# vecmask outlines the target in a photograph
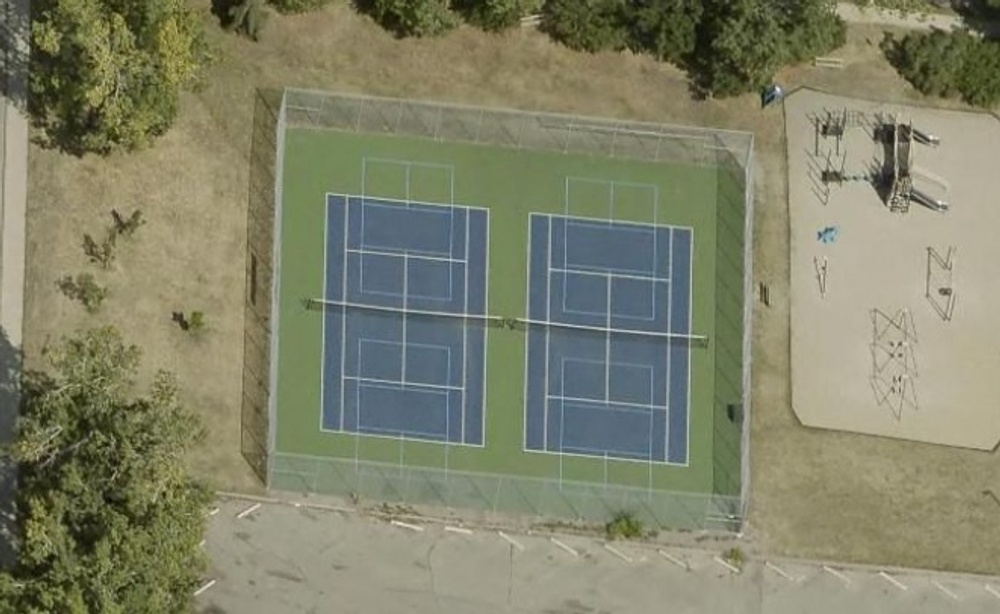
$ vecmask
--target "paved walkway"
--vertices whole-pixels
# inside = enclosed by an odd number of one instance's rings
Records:
[[[23,109],[27,93],[26,62],[29,42],[27,38],[28,0],[4,0],[2,31],[6,42],[3,58],[3,73],[2,130],[0,153],[0,171],[2,175],[2,190],[0,194],[0,327],[6,335],[8,343],[17,349],[22,345],[23,294],[25,258],[25,214],[27,183],[27,149],[28,127]]]
[[[948,30],[965,27],[965,22],[961,17],[952,15],[930,14],[925,15],[917,14],[902,15],[897,11],[890,11],[874,8],[861,8],[855,4],[847,2],[842,2],[837,5],[838,13],[845,22],[852,23],[876,25],[915,29],[935,29]],[[1000,34],[1000,24],[992,23],[985,26],[976,26],[990,33]]]
[[[22,326],[24,302],[25,242],[25,217],[27,182],[28,125],[24,111],[27,91],[27,76],[29,0],[3,0],[0,16],[0,39],[3,43],[0,73],[0,446],[10,440],[20,401],[19,390],[21,367]],[[14,527],[13,497],[16,481],[13,467],[0,465],[0,565],[10,562],[13,556],[11,541],[7,539]]]

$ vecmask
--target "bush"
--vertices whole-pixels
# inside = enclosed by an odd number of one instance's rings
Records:
[[[1000,102],[1000,43],[988,41],[978,41],[968,51],[962,71],[959,77],[958,86],[964,100],[971,105],[987,108],[992,108]]]
[[[732,547],[723,552],[723,559],[728,563],[737,569],[741,570],[745,561],[745,557],[743,551],[737,547]]]
[[[537,10],[539,5],[538,0],[463,0],[455,5],[457,9],[468,22],[487,31],[497,32],[513,28],[519,25],[522,18]]]
[[[634,539],[643,538],[645,531],[642,523],[632,512],[622,511],[617,513],[613,519],[607,523],[605,527],[607,536],[609,540],[626,539]]]
[[[116,231],[113,229],[106,233],[105,237],[101,242],[97,242],[90,234],[84,234],[83,247],[85,254],[92,263],[97,264],[105,269],[109,269],[115,258],[116,239],[117,235]]]
[[[899,40],[887,35],[881,47],[889,60],[904,78],[923,94],[947,97],[959,95],[970,104],[989,108],[1000,102],[1000,43],[977,38],[965,31],[950,32],[936,31],[929,34],[912,33]]]
[[[108,296],[108,289],[99,285],[91,274],[85,273],[73,277],[68,275],[57,281],[57,286],[65,296],[82,304],[88,313],[94,314],[98,312],[103,302]]]
[[[358,0],[358,8],[369,15],[382,27],[400,37],[420,37],[441,35],[455,28],[459,23],[458,15],[451,10],[449,0]]]
[[[962,68],[970,48],[976,41],[966,32],[951,33],[940,31],[935,31],[929,34],[910,34],[898,41],[888,34],[883,41],[882,48],[887,57],[903,78],[909,82],[919,91],[927,95],[951,96],[957,93]]]
[[[203,311],[193,311],[188,315],[183,312],[172,312],[172,321],[178,324],[179,328],[183,331],[195,336],[206,328],[206,324]]]
[[[624,1],[620,0],[548,0],[543,7],[541,28],[555,40],[575,50],[593,53],[604,50],[625,48],[628,40],[628,24],[626,18]]]
[[[112,209],[112,216],[115,232],[119,235],[123,235],[129,238],[133,235],[138,228],[146,223],[143,217],[141,210],[135,209],[127,218],[115,209]],[[247,0],[253,2],[260,0]]]

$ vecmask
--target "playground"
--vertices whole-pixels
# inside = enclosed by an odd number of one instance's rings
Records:
[[[1000,142],[1000,122],[990,115],[878,104],[803,90],[786,99],[790,213],[792,406],[799,421],[809,426],[984,450],[994,449],[1000,439],[1000,415],[992,409],[1000,390],[1000,360],[995,345],[1000,326],[995,315],[1000,293],[995,274],[1000,248],[994,234],[1000,223],[1000,211],[992,198],[1000,189],[995,160],[987,154]]]

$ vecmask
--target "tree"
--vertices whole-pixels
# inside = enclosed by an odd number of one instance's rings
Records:
[[[543,6],[541,28],[555,40],[572,49],[593,53],[608,49],[623,49],[626,45],[628,34],[624,0],[548,0]]]
[[[928,34],[912,33],[899,40],[887,35],[882,44],[883,51],[899,73],[921,93],[946,97],[959,95],[969,104],[990,108],[1000,103],[1000,43],[979,38],[962,29],[949,32],[935,31]]]
[[[487,31],[498,32],[518,26],[521,19],[538,8],[539,4],[538,0],[460,0],[452,4],[465,18],[470,23]]]
[[[451,10],[449,0],[358,0],[359,8],[368,13],[381,26],[400,37],[420,37],[441,35],[455,28],[459,23],[458,15]]]
[[[836,2],[832,0],[771,0],[773,7],[777,14],[777,18],[786,38],[786,56],[783,63],[796,63],[803,60],[826,54],[844,45],[846,41],[846,26],[836,11]]]
[[[130,150],[148,145],[153,137],[163,134],[173,122],[178,111],[180,91],[195,84],[207,57],[201,21],[184,0],[151,0],[140,2],[125,0],[37,0],[33,7],[30,101],[33,118],[43,130],[48,143],[77,154],[92,152],[105,154],[115,150]]]
[[[694,49],[696,42],[697,27],[703,12],[702,0],[632,0],[626,10],[627,19],[630,25],[629,46],[635,51],[651,53],[657,59],[681,64]]]
[[[965,31],[954,32],[934,31],[929,34],[916,33],[910,34],[898,41],[890,36],[886,37],[882,45],[888,58],[902,76],[923,94],[950,96],[958,92],[963,68],[970,49],[977,41]]]
[[[759,89],[768,84],[787,56],[787,42],[779,16],[773,5],[765,0],[714,0],[706,4],[706,19],[701,23],[696,60],[693,64],[695,85],[705,93],[718,96],[736,95]]]
[[[132,388],[140,357],[137,347],[126,345],[114,329],[104,328],[83,333],[46,352],[50,374],[30,374],[25,383],[25,404],[11,453],[19,468],[17,503],[19,537],[17,566],[10,572],[0,573],[0,602],[19,614],[65,613],[162,614],[189,612],[204,562],[200,545],[211,495],[204,485],[188,476],[184,463],[186,453],[201,433],[196,418],[178,405],[176,384],[165,373],[157,376],[146,396],[136,396]]]
[[[1000,43],[989,41],[977,40],[975,44],[971,46],[966,56],[962,71],[959,77],[958,86],[964,100],[971,105],[987,108],[995,107],[1000,101]]]
[[[295,14],[302,13],[318,9],[328,4],[331,0],[270,0],[270,4],[279,12],[285,14]],[[238,4],[247,4],[250,0],[240,0]]]
[[[253,40],[258,41],[268,15],[265,9],[263,0],[242,0],[228,7],[226,28]]]

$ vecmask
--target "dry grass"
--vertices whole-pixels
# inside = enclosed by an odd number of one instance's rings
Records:
[[[776,297],[787,295],[788,245],[783,127],[779,108],[760,112],[755,96],[723,101],[692,102],[682,73],[644,58],[619,54],[580,55],[558,47],[536,32],[519,31],[496,37],[464,28],[440,40],[398,41],[340,3],[315,14],[271,19],[258,45],[220,32],[203,7],[219,59],[201,92],[187,96],[178,125],[150,151],[123,158],[80,160],[33,148],[30,155],[29,278],[26,290],[26,348],[30,364],[46,340],[98,322],[112,322],[145,350],[146,369],[167,368],[178,374],[187,404],[204,418],[209,436],[193,463],[220,487],[246,490],[256,488],[238,452],[245,213],[253,88],[289,85],[437,99],[754,130],[757,140],[757,278],[770,281]],[[844,458],[860,464],[894,442],[802,429],[788,406],[788,306],[779,299],[756,317],[754,450],[755,494],[752,524],[764,547],[802,554],[865,559],[886,545],[880,519],[842,513],[848,499],[906,492],[909,482],[893,482],[858,490],[838,480]],[[104,276],[113,291],[101,315],[91,318],[55,290],[56,278],[88,268],[80,248],[83,231],[97,232],[110,222],[110,208],[142,208],[150,221],[123,250],[114,270]],[[913,97],[877,53],[878,29],[854,29],[844,55],[851,67],[841,72],[805,68],[788,70],[779,80],[786,85],[807,84],[841,93],[896,99]],[[913,539],[922,533],[955,534],[951,526],[914,526],[897,539],[906,546],[897,562],[932,565],[933,544]],[[186,337],[170,322],[170,312],[203,309],[211,328],[201,341]],[[826,526],[821,544],[810,538],[818,524]]]

